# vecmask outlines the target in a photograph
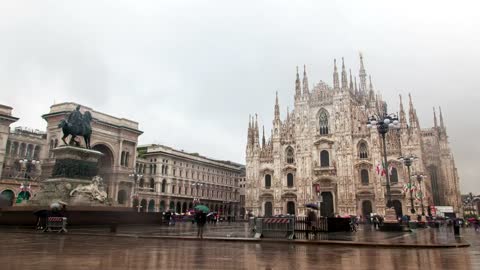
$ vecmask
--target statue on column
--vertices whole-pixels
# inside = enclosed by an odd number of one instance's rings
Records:
[[[75,110],[70,113],[67,118],[61,121],[57,127],[62,128],[63,134],[62,141],[67,145],[71,145],[75,144],[78,148],[79,144],[75,140],[76,136],[83,136],[85,143],[85,147],[90,150],[90,139],[92,131],[90,123],[92,119],[91,113],[87,110],[83,115],[80,111],[80,105],[78,105]],[[71,136],[69,143],[66,142],[65,137]]]

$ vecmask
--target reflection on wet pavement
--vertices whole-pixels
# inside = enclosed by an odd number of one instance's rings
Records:
[[[145,270],[154,269],[312,269],[316,268],[329,269],[436,269],[480,269],[480,234],[470,231],[464,231],[463,236],[473,243],[471,248],[437,249],[385,249],[327,246],[263,243],[259,244],[235,242],[187,241],[117,237],[46,234],[32,234],[9,232],[3,230],[0,234],[3,240],[0,250],[0,264],[2,270],[19,269],[137,269]]]

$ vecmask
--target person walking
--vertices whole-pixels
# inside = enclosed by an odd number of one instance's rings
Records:
[[[312,231],[314,235],[315,238],[316,236],[316,224],[317,219],[316,215],[314,211],[309,210],[308,214],[307,212],[306,225],[307,225],[306,232],[306,238],[309,239],[309,235],[310,231]]]
[[[198,211],[195,216],[195,221],[197,224],[197,229],[198,229],[197,233],[197,237],[201,239],[203,239],[203,233],[207,218],[206,213],[205,213],[202,211]]]

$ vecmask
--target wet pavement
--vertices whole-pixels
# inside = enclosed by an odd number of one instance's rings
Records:
[[[342,232],[309,234],[309,241],[342,241],[350,243],[373,243],[395,244],[426,245],[438,245],[457,244],[464,243],[463,238],[456,238],[453,233],[451,227],[444,227],[440,229],[422,229],[414,230],[413,233],[407,232],[382,232],[374,230],[372,226],[364,225],[360,225],[358,232]],[[164,236],[189,237],[196,237],[196,227],[190,223],[178,223],[173,226],[160,226],[156,225],[120,226],[117,229],[117,234],[128,236],[145,236],[160,237]],[[221,223],[213,225],[210,224],[205,227],[204,237],[209,238],[240,238],[244,239],[253,238],[253,234],[247,223]],[[93,234],[109,234],[110,227],[91,227],[75,228],[69,228],[70,233]],[[306,239],[305,233],[296,233],[296,239]]]
[[[197,241],[130,237],[115,237],[107,236],[107,228],[94,228],[72,229],[70,234],[42,233],[22,233],[22,229],[16,230],[0,228],[0,236],[3,240],[0,246],[0,270],[21,269],[140,269],[144,270],[157,269],[312,269],[316,268],[329,269],[480,269],[480,233],[476,233],[471,229],[462,230],[462,239],[469,241],[473,246],[466,248],[430,249],[392,248],[378,248],[342,246],[308,245],[268,243]],[[444,241],[454,236],[446,228],[438,230],[434,229],[420,230],[409,235],[403,233],[385,234],[363,230],[356,233],[368,241],[368,235],[375,234],[384,241],[403,241],[414,238],[410,235],[418,235],[422,238],[434,237]],[[194,231],[185,224],[174,228],[160,228],[139,226],[120,227],[119,232],[146,234],[181,234],[189,237]],[[211,236],[219,236],[240,228],[245,228],[243,224],[210,227],[207,232]],[[106,236],[76,235],[86,231],[103,232]],[[352,239],[355,237],[345,236]]]

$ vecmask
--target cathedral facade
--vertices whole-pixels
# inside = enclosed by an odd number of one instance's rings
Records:
[[[256,216],[267,216],[285,214],[306,215],[305,203],[319,205],[321,216],[346,215],[366,216],[372,213],[385,214],[387,198],[385,173],[389,175],[392,204],[398,215],[410,213],[412,206],[419,214],[423,203],[425,214],[431,214],[430,207],[437,205],[453,206],[455,213],[461,213],[459,180],[441,111],[439,124],[434,109],[434,126],[422,130],[410,94],[408,108],[404,108],[401,95],[398,117],[400,128],[390,130],[386,135],[386,144],[388,165],[383,164],[383,141],[376,128],[368,129],[367,122],[369,116],[387,113],[387,105],[378,92],[374,91],[370,76],[368,84],[362,55],[360,55],[359,83],[346,70],[343,60],[340,73],[334,61],[333,87],[321,81],[310,90],[305,67],[302,82],[297,68],[295,84],[294,108],[282,120],[280,113],[278,94],[275,101],[272,129],[267,139],[263,128],[261,137],[257,117],[250,117],[246,150],[246,210]],[[418,158],[410,167],[411,173],[398,157],[412,155]],[[407,186],[409,179],[414,174],[423,174],[422,178],[412,177],[413,185]],[[414,200],[411,206],[410,191]]]

